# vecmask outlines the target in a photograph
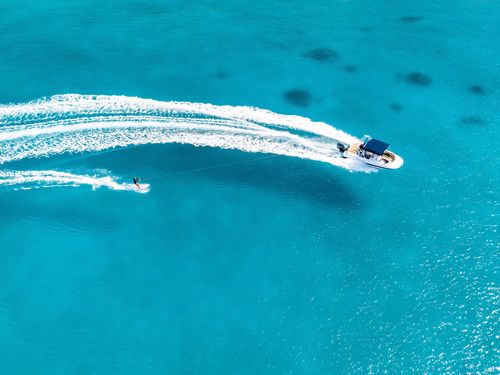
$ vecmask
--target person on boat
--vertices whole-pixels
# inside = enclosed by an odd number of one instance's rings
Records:
[[[133,177],[133,182],[136,187],[140,190],[141,188],[139,182],[140,182],[140,178],[136,177]]]

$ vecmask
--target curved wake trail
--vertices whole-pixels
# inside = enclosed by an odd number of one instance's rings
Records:
[[[241,150],[247,152],[283,155],[319,161],[357,171],[373,171],[366,165],[342,158],[336,148],[336,142],[351,143],[358,139],[325,123],[312,121],[304,117],[278,114],[258,108],[241,106],[218,106],[207,104],[183,102],[166,102],[122,96],[94,96],[70,94],[60,95],[23,104],[0,105],[0,164],[27,158],[45,157],[65,153],[89,152],[140,144],[179,143]],[[53,171],[40,172],[39,178],[41,182],[56,176]],[[64,178],[73,179],[77,185],[77,175],[68,174]],[[121,185],[104,185],[118,190]],[[29,178],[36,178],[36,173]]]
[[[111,177],[107,175],[102,176],[96,175],[80,175],[64,172],[48,170],[49,171],[0,171],[0,188],[8,187],[17,190],[29,190],[37,188],[57,187],[78,186],[86,185],[90,186],[94,189],[101,187],[106,187],[113,190],[125,190],[145,193],[149,191],[149,184],[141,184],[140,191],[134,184],[121,183],[117,182]]]

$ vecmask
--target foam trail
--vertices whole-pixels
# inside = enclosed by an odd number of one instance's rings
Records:
[[[15,189],[28,190],[36,188],[42,188],[66,186],[79,186],[86,185],[90,186],[94,189],[101,187],[106,187],[113,190],[125,190],[145,193],[149,191],[149,184],[141,184],[141,191],[133,184],[120,183],[116,181],[108,175],[100,176],[96,174],[92,175],[80,175],[58,171],[49,170],[47,171],[0,171],[0,188],[6,187]]]
[[[0,106],[0,164],[28,158],[46,157],[66,153],[90,152],[131,145],[163,143],[180,143],[240,150],[248,152],[276,154],[320,161],[352,170],[369,172],[374,170],[359,162],[343,159],[335,147],[337,142],[349,144],[355,142],[356,138],[322,122],[314,122],[304,117],[278,114],[258,108],[239,106],[218,106],[207,104],[183,102],[166,102],[122,96],[94,96],[69,94],[56,96],[27,103]]]

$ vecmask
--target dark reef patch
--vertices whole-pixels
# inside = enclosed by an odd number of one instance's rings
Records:
[[[219,71],[215,73],[215,78],[219,79],[223,80],[221,79],[226,79],[230,77],[230,76],[227,72],[223,71]]]
[[[398,77],[403,77],[404,80],[408,83],[417,86],[424,87],[432,85],[432,81],[431,77],[425,74],[418,72],[413,72],[407,74],[403,76],[398,75]]]
[[[486,90],[480,85],[476,84],[468,87],[468,92],[472,94],[482,96],[486,95]]]
[[[310,59],[322,62],[325,62],[331,60],[336,60],[340,58],[339,54],[335,51],[329,48],[316,48],[318,49],[313,49],[304,53],[303,56]]]
[[[294,89],[287,91],[283,94],[283,98],[287,101],[296,106],[306,107],[310,105],[311,99],[311,95],[308,91],[301,89]]]
[[[400,17],[399,20],[404,23],[411,23],[413,24],[418,22],[424,18],[420,16],[402,16],[404,17]]]
[[[462,118],[461,116],[460,122],[465,125],[480,126],[485,125],[485,123],[483,119],[479,117],[475,116],[463,116]]]
[[[397,103],[391,103],[390,105],[390,109],[394,112],[398,113],[402,111],[403,110],[403,106],[401,104]]]
[[[354,65],[346,65],[342,68],[345,72],[352,73],[357,73],[358,69],[358,67]]]
[[[359,28],[361,29],[360,30],[364,32],[370,32],[374,30],[374,27],[370,26],[363,26]]]

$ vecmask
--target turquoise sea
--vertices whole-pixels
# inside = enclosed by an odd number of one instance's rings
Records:
[[[337,0],[312,1],[38,0],[0,1],[0,321],[0,374],[500,374],[499,204],[500,2],[492,0],[424,1]],[[391,149],[406,160],[401,170],[373,172],[339,158],[335,141],[349,142],[366,134],[391,142]],[[133,176],[143,177],[141,194],[132,185]]]

